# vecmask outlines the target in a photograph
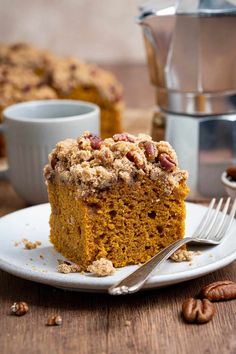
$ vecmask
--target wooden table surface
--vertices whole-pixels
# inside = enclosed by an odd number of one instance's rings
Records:
[[[101,294],[68,292],[17,278],[4,272],[0,271],[0,354],[35,354],[61,354],[67,353],[92,354],[167,353],[171,354],[220,353],[236,353],[236,301],[231,301],[217,304],[218,313],[210,323],[203,325],[188,325],[183,322],[180,315],[181,305],[184,299],[197,294],[202,285],[218,280],[236,280],[236,261],[234,263],[218,271],[195,280],[161,289],[146,291],[123,297],[112,297],[105,294]],[[125,95],[128,107],[135,107],[137,110],[129,110],[126,115],[125,127],[129,132],[149,131],[151,115],[150,111],[154,101],[153,89],[149,85],[146,69],[142,66],[124,65],[110,67],[118,76],[125,86]],[[19,198],[7,181],[1,180],[0,185],[0,217],[12,211],[26,207],[24,201]],[[19,318],[9,314],[10,307],[14,301],[26,301],[31,306],[28,314]],[[49,327],[45,326],[48,316],[55,313],[61,314],[64,325],[56,327]],[[130,325],[126,325],[126,321],[130,321]]]

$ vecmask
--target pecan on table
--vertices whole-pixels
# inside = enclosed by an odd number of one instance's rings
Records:
[[[29,310],[29,307],[27,303],[25,302],[15,302],[11,307],[11,313],[17,316],[22,316],[26,314]]]
[[[199,300],[201,299],[188,298],[183,302],[182,307],[182,313],[184,318],[186,322],[191,323],[196,323],[201,324],[209,322],[213,317],[216,311],[214,305],[207,299]]]
[[[49,317],[46,324],[48,326],[58,326],[62,325],[62,317],[59,315],[53,315]]]
[[[227,175],[227,177],[229,177],[234,181],[236,181],[236,166],[229,166],[226,171]]]
[[[231,281],[225,280],[227,281],[218,281],[210,284],[202,288],[202,289],[200,293],[201,297],[207,298],[208,300],[213,301],[224,301],[229,300],[236,299],[236,283]]]

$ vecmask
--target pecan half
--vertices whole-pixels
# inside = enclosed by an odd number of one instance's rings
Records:
[[[236,299],[236,283],[229,281],[225,280],[227,281],[218,281],[210,284],[202,288],[200,295],[205,298],[209,299],[211,301],[222,301]]]
[[[29,307],[27,303],[25,302],[15,302],[11,307],[11,313],[17,316],[22,316],[26,314],[29,310]]]
[[[25,93],[30,91],[32,88],[33,87],[29,84],[27,84],[22,87],[22,92],[26,92]]]
[[[69,66],[69,70],[71,71],[75,71],[77,68],[77,64],[73,63],[72,62]]]
[[[161,153],[158,157],[158,159],[160,163],[162,168],[167,171],[171,171],[170,172],[174,170],[176,166],[176,164],[171,158],[168,154],[164,153]]]
[[[184,318],[186,322],[191,323],[206,323],[210,321],[213,317],[216,311],[214,305],[207,299],[200,300],[200,299],[189,298],[184,301],[182,305],[182,313]]]
[[[142,159],[139,158],[138,154],[134,153],[136,152],[130,151],[126,154],[126,156],[127,158],[136,165],[137,168],[142,169],[144,167],[144,163]]]
[[[62,317],[59,315],[53,315],[49,317],[46,324],[48,326],[58,326],[62,325]]]
[[[227,177],[229,177],[233,180],[236,181],[236,166],[229,166],[226,171],[227,173]]]
[[[101,146],[101,144],[103,140],[99,137],[95,135],[92,135],[92,133],[89,137],[90,142],[92,149],[97,150],[99,150]]]
[[[135,140],[134,138],[127,133],[119,133],[121,134],[117,134],[113,135],[113,139],[115,142],[120,141],[134,142]]]
[[[154,143],[150,142],[151,141],[147,141],[143,143],[144,148],[145,152],[145,154],[147,158],[148,161],[154,161],[157,153],[157,149]]]

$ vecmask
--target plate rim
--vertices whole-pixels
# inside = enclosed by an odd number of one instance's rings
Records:
[[[77,282],[67,276],[67,274],[63,274],[57,273],[55,277],[51,272],[49,273],[37,272],[32,269],[28,269],[17,266],[3,259],[0,254],[0,269],[8,273],[24,279],[60,288],[65,289],[79,291],[98,292],[105,291],[113,284],[108,280],[112,278],[107,277],[107,282],[103,283],[96,282],[96,284],[90,283],[88,279],[92,277],[87,278],[88,282],[81,282],[81,278]],[[203,276],[211,272],[213,272],[226,266],[236,260],[236,253],[234,249],[232,252],[225,257],[204,265],[199,268],[184,270],[177,273],[168,274],[154,275],[148,280],[144,286],[144,289],[152,289],[184,282],[193,279]],[[50,207],[50,203],[43,203],[18,210],[1,217],[0,220],[0,226],[1,228],[1,223],[16,214],[24,213],[29,210],[41,208],[46,208]],[[198,209],[207,209],[207,207],[202,205],[197,204],[186,201],[185,203],[191,205],[191,207]],[[183,272],[184,274],[184,280],[183,277]]]

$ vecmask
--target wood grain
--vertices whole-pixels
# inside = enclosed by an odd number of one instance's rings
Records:
[[[210,323],[203,325],[189,325],[184,323],[180,314],[182,301],[190,296],[195,296],[203,285],[219,280],[236,280],[236,262],[221,270],[201,278],[165,288],[142,292],[128,296],[114,297],[102,294],[68,292],[17,278],[0,270],[0,354],[44,354],[48,353],[57,354],[142,354],[167,353],[171,354],[236,353],[236,301],[232,301],[216,304],[217,314]],[[138,111],[131,110],[127,111],[125,122],[126,129],[131,132],[148,131],[151,119],[152,91],[148,84],[145,67],[113,67],[127,89],[126,94],[129,105],[136,106]],[[0,180],[0,215],[4,215],[12,211],[20,209],[26,206],[25,202],[19,198],[6,180]],[[30,303],[30,311],[24,316],[19,318],[9,314],[10,307],[13,302],[22,300]],[[47,327],[45,324],[49,315],[56,313],[63,317],[63,325],[59,327]],[[138,86],[138,77],[143,78],[142,87]],[[126,321],[130,321],[130,326],[126,326]]]
[[[0,276],[1,284],[0,332],[1,354],[18,353],[79,353],[83,354],[112,353],[177,353],[235,353],[236,349],[235,301],[217,304],[217,314],[211,322],[205,325],[188,325],[183,322],[180,315],[181,304],[184,299],[199,292],[201,286],[210,282],[221,279],[233,279],[235,275],[235,263],[213,274],[202,278],[166,288],[148,291],[123,297],[113,297],[103,294],[91,294],[67,292],[19,279],[1,272]],[[30,304],[30,312],[23,317],[16,317],[8,314],[11,304],[17,300],[24,300]],[[63,319],[63,325],[59,327],[45,327],[48,315],[59,313]],[[131,325],[126,327],[126,321],[130,321]]]

